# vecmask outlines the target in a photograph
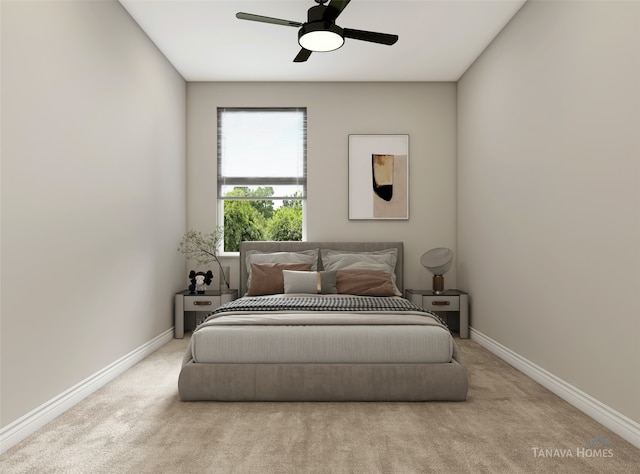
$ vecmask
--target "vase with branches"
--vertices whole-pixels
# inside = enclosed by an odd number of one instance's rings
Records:
[[[181,253],[185,254],[188,260],[192,260],[201,265],[205,265],[215,261],[218,265],[223,279],[227,289],[230,289],[230,285],[217,254],[220,245],[223,240],[223,228],[220,226],[210,233],[203,233],[190,228],[183,236],[178,249]]]

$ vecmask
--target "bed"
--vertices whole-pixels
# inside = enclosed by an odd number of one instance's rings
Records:
[[[186,401],[460,401],[466,399],[468,387],[466,371],[461,364],[455,340],[440,318],[403,298],[403,242],[242,242],[240,246],[240,298],[222,306],[212,313],[194,330],[184,357],[178,381],[179,399]]]

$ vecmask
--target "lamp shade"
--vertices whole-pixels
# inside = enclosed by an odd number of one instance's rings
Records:
[[[310,51],[321,52],[331,51],[340,48],[344,43],[343,30],[334,24],[322,22],[305,23],[300,29],[298,33],[298,39],[300,46]]]
[[[439,247],[430,250],[424,253],[421,258],[421,264],[435,275],[443,275],[451,268],[453,257],[453,252],[451,249]]]

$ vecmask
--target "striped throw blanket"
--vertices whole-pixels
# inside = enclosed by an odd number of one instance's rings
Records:
[[[305,297],[301,296],[289,297],[285,296],[269,297],[243,297],[222,305],[210,314],[217,315],[224,313],[241,311],[246,312],[308,311],[359,312],[375,311],[386,312],[402,312],[411,311],[429,314],[446,326],[446,322],[436,314],[404,298],[384,297],[369,297],[365,296],[355,297],[344,297],[328,295],[324,295],[320,297],[316,296]]]

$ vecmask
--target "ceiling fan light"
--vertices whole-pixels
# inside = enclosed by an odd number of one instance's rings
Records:
[[[300,46],[310,51],[321,52],[333,51],[341,47],[344,43],[344,39],[342,35],[342,29],[334,24],[321,22],[317,23],[307,23],[301,27],[298,34]]]

